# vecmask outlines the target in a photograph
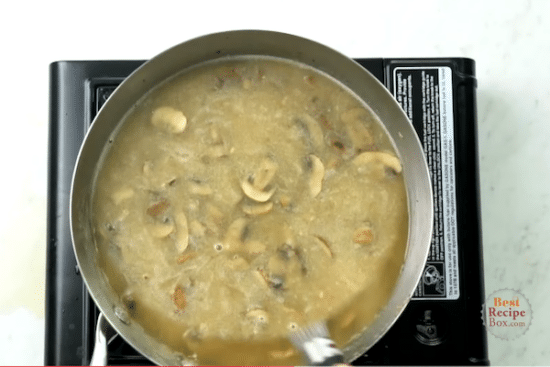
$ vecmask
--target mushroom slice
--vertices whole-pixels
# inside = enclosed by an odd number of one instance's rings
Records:
[[[167,132],[175,134],[181,133],[185,130],[187,123],[187,119],[185,115],[180,111],[170,107],[164,106],[166,107],[160,107],[154,110],[151,121],[153,125]]]
[[[175,216],[174,220],[176,225],[175,242],[176,248],[179,253],[183,253],[188,246],[189,242],[189,235],[188,224],[187,219],[183,211],[179,211]]]
[[[202,196],[208,196],[212,194],[213,192],[212,188],[208,185],[208,184],[200,182],[192,181],[190,183],[190,192],[197,195]]]
[[[212,204],[208,203],[206,209],[206,219],[205,224],[208,229],[214,233],[219,233],[224,217],[223,212],[217,207]]]
[[[354,122],[356,123],[346,125],[348,133],[353,145],[356,150],[374,150],[374,139],[371,135],[367,128],[359,121]]]
[[[264,190],[266,186],[270,183],[273,178],[275,174],[277,169],[277,165],[270,159],[266,158],[261,162],[259,170],[255,174],[253,182],[253,186],[258,190]]]
[[[260,202],[265,202],[269,200],[275,192],[275,188],[270,189],[272,190],[266,191],[258,190],[250,181],[246,180],[241,182],[241,187],[246,196],[255,201]]]
[[[265,214],[271,211],[273,207],[273,202],[269,201],[267,202],[253,205],[247,204],[242,205],[242,209],[246,214],[251,215],[258,215]]]
[[[311,173],[309,181],[309,185],[310,193],[312,197],[316,197],[320,192],[322,188],[322,182],[324,178],[325,173],[325,169],[323,164],[321,160],[317,156],[313,155],[309,155],[309,159],[311,163],[312,167]]]
[[[326,137],[326,143],[337,151],[339,157],[346,160],[352,157],[355,152],[352,146],[352,144],[347,137],[340,135],[333,131],[328,131]]]
[[[314,147],[317,149],[321,149],[324,143],[324,139],[323,132],[320,125],[313,117],[308,114],[301,115],[301,120],[306,126],[309,133],[309,136]]]
[[[175,231],[175,227],[173,223],[155,223],[148,228],[148,230],[151,235],[156,238],[164,238],[168,236]]]
[[[327,240],[320,236],[316,235],[314,237],[317,243],[325,253],[327,256],[331,258],[335,256],[334,255],[329,245]]]
[[[346,126],[349,137],[353,144],[355,149],[360,150],[367,150],[374,145],[374,139],[371,133],[363,121],[368,114],[364,108],[356,107],[358,108],[353,108],[341,114],[341,119]]]
[[[114,192],[112,196],[112,199],[116,205],[120,204],[121,202],[134,196],[134,190],[130,187],[124,187]]]
[[[247,224],[247,220],[244,218],[238,218],[230,224],[225,234],[223,242],[225,248],[230,251],[238,251],[242,244],[242,239],[245,228]]]
[[[381,163],[386,166],[392,169],[397,173],[401,173],[402,169],[401,163],[398,157],[386,152],[375,151],[377,152],[364,152],[356,156],[352,161],[357,165],[365,165],[371,163]]]

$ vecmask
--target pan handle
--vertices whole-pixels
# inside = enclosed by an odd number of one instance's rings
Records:
[[[96,334],[95,343],[90,364],[90,366],[107,366],[107,348],[108,344],[112,341],[117,334],[113,328],[109,323],[102,313],[99,314],[96,330]]]

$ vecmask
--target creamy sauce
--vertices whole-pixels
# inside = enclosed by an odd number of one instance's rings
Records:
[[[402,267],[406,246],[408,222],[406,193],[399,160],[376,116],[350,92],[325,75],[304,66],[269,58],[250,59],[207,64],[177,76],[148,94],[125,119],[99,171],[94,196],[95,241],[100,255],[100,265],[132,315],[147,331],[175,349],[206,364],[298,363],[298,355],[285,338],[292,331],[320,319],[328,320],[332,336],[342,346],[369,324],[387,301]]]

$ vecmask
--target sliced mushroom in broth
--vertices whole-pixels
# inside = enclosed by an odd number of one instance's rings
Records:
[[[319,319],[328,320],[333,338],[342,345],[367,326],[387,302],[403,264],[408,230],[408,205],[400,161],[383,127],[371,110],[342,85],[320,72],[295,63],[272,58],[252,57],[210,63],[185,71],[152,91],[127,115],[99,170],[94,195],[95,240],[100,254],[100,265],[118,294],[132,305],[131,315],[145,330],[180,352],[197,358],[198,363],[220,363],[214,356],[226,342],[237,347],[224,350],[224,362],[234,354],[236,363],[254,363],[253,354],[262,355],[274,364],[296,363],[297,354],[285,340],[289,332]],[[248,353],[252,359],[237,359]]]

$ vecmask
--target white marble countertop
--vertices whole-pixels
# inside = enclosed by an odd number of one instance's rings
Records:
[[[533,323],[524,335],[510,342],[488,335],[490,361],[497,365],[550,365],[550,318],[546,310],[550,297],[544,285],[550,283],[550,188],[550,17],[550,0],[495,1],[339,1],[324,5],[319,2],[278,1],[265,3],[246,1],[188,3],[157,0],[151,3],[103,1],[84,2],[66,1],[33,2],[10,2],[4,5],[0,31],[2,42],[0,105],[2,131],[0,137],[2,208],[0,215],[0,364],[43,364],[44,280],[46,235],[48,104],[48,66],[51,61],[82,59],[147,59],[176,44],[199,35],[233,29],[266,29],[291,33],[321,42],[351,57],[394,57],[461,56],[473,58],[477,64],[479,144],[486,294],[505,287],[520,290],[533,307]]]

